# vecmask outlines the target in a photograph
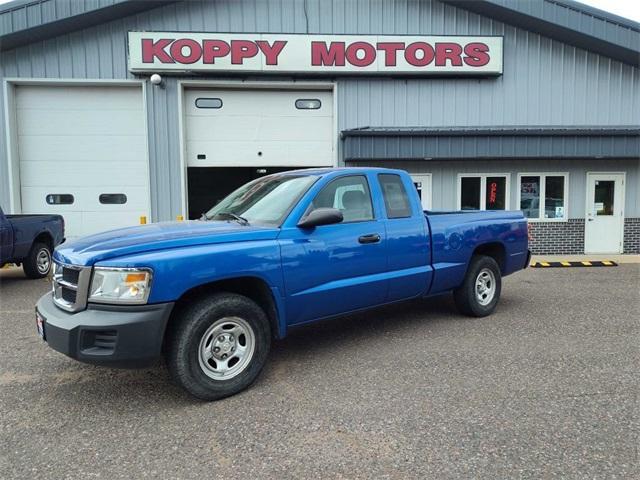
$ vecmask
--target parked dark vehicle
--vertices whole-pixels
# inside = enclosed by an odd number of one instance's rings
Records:
[[[64,241],[64,218],[59,215],[5,215],[0,207],[0,266],[10,263],[21,264],[26,275],[30,278],[42,278],[49,274],[51,267],[51,255],[54,248]]]

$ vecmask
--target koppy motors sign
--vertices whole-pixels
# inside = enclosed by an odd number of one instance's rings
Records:
[[[497,75],[502,74],[502,37],[450,36],[396,36],[229,34],[170,32],[129,32],[129,69],[133,72],[228,72],[251,73],[350,74],[392,74],[454,75],[458,74]]]

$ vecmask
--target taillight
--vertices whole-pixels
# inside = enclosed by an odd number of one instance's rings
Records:
[[[527,222],[528,239],[530,243],[533,239],[532,231],[532,227],[531,223]]]

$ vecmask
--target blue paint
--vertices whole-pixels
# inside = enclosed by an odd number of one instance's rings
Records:
[[[500,211],[464,212],[423,212],[411,180],[406,171],[369,168],[360,168],[298,171],[296,175],[311,175],[317,178],[279,226],[245,225],[230,221],[197,221],[152,224],[102,233],[60,246],[53,256],[59,261],[72,264],[123,267],[148,267],[154,271],[149,303],[174,302],[192,288],[215,281],[243,277],[258,279],[266,284],[273,294],[278,314],[279,336],[284,337],[288,326],[312,321],[396,301],[446,292],[460,285],[473,252],[479,246],[493,244],[504,249],[503,276],[523,268],[528,246],[526,221],[521,212]],[[373,198],[373,220],[321,226],[313,229],[301,229],[296,225],[320,190],[335,178],[347,175],[365,175]],[[387,218],[382,191],[378,178],[380,174],[399,174],[410,199],[410,215],[403,218]],[[359,237],[374,234],[381,239],[376,243],[359,243]]]

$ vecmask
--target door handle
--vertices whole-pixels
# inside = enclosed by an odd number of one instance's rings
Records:
[[[362,244],[368,244],[381,242],[380,241],[381,238],[379,234],[366,234],[368,235],[363,235],[358,238],[358,242]]]

